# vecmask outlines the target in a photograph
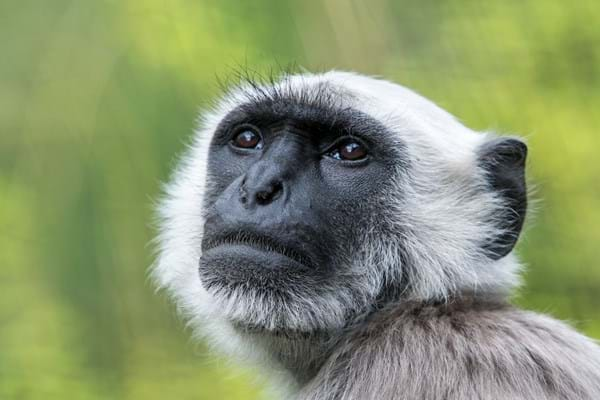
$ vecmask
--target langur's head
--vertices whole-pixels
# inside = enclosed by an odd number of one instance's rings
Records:
[[[154,272],[160,284],[172,294],[183,311],[196,322],[246,330],[308,332],[336,330],[387,302],[416,299],[442,301],[465,292],[504,293],[515,284],[518,266],[511,253],[521,229],[526,209],[524,170],[526,147],[520,140],[471,131],[428,100],[397,84],[349,73],[333,72],[315,75],[290,75],[265,85],[247,81],[224,95],[212,110],[203,114],[199,131],[170,182],[160,208],[159,255]]]

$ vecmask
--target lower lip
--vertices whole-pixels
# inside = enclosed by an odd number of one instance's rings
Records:
[[[215,257],[218,253],[222,253],[224,257],[239,258],[248,258],[255,262],[258,262],[262,264],[266,267],[271,267],[275,268],[280,267],[284,264],[292,265],[297,268],[300,267],[307,268],[307,266],[288,256],[282,253],[263,248],[241,243],[237,243],[233,244],[222,244],[203,251],[203,256],[211,257]]]

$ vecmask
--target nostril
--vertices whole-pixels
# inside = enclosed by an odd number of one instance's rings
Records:
[[[255,194],[256,202],[260,205],[266,205],[277,199],[281,194],[283,190],[283,186],[281,182],[275,182],[270,184],[268,188],[264,190],[257,191],[256,196]]]
[[[257,203],[263,205],[268,203],[269,201],[270,196],[269,192],[265,191],[261,191],[256,193],[256,199]]]
[[[242,183],[239,188],[239,197],[240,201],[242,204],[246,204],[248,200],[248,195],[245,186],[245,178],[244,181]]]
[[[283,191],[283,187],[282,183],[278,181],[273,184],[273,195],[274,199],[278,198]]]

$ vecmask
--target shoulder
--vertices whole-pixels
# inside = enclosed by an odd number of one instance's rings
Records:
[[[590,340],[563,323],[542,315],[517,309],[502,303],[461,302],[452,304],[436,305],[408,304],[385,310],[377,314],[362,328],[350,333],[336,349],[309,387],[304,398],[312,398],[311,390],[322,399],[505,399],[600,399],[600,348]]]

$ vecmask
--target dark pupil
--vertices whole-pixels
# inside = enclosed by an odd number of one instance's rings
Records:
[[[259,141],[259,136],[255,133],[249,130],[247,130],[240,133],[235,137],[234,142],[237,146],[245,148],[251,148],[256,147]]]
[[[340,149],[340,155],[342,159],[355,160],[359,159],[364,158],[366,154],[365,150],[361,144],[355,142],[351,142],[343,145]]]

